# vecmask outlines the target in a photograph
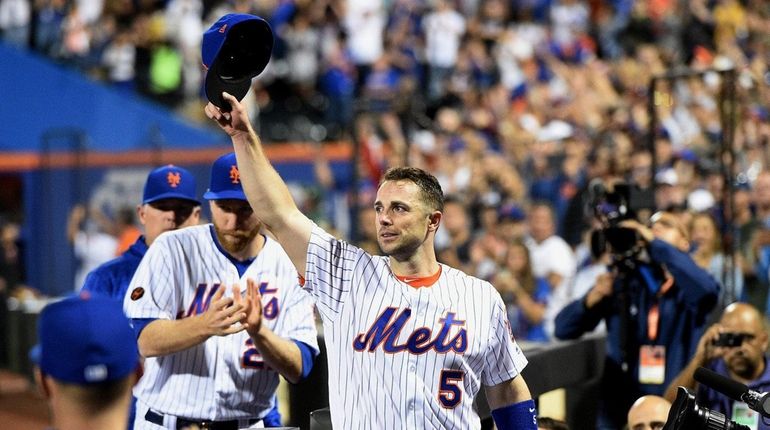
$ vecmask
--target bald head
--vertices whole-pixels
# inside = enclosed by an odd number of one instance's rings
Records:
[[[763,317],[755,307],[745,303],[736,302],[731,304],[726,307],[720,320],[722,326],[751,329],[759,331],[763,330],[764,324]]]
[[[629,410],[627,418],[629,430],[642,430],[661,429],[665,423],[667,419],[671,403],[662,397],[653,395],[647,395],[636,400]]]

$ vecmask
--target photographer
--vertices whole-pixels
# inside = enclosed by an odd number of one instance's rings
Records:
[[[619,222],[618,227],[632,232],[637,239],[639,251],[631,258],[624,258],[612,265],[611,272],[598,278],[596,284],[584,297],[569,304],[557,315],[555,323],[555,336],[561,339],[574,339],[592,330],[604,319],[607,327],[607,350],[601,388],[601,396],[597,429],[621,429],[627,420],[625,415],[636,398],[646,394],[662,395],[666,386],[685,366],[695,350],[698,341],[705,328],[705,318],[715,305],[719,291],[719,285],[706,271],[698,267],[686,251],[689,245],[686,231],[673,214],[663,212],[652,215],[650,228],[630,219]]]
[[[711,326],[701,338],[694,355],[686,367],[671,383],[666,391],[665,397],[670,400],[675,399],[677,387],[682,386],[689,389],[697,389],[696,397],[701,406],[725,414],[727,418],[748,426],[753,429],[770,429],[770,425],[764,423],[759,414],[751,410],[742,402],[736,402],[724,395],[704,385],[698,384],[693,377],[695,370],[701,366],[746,385],[752,390],[759,392],[770,392],[770,369],[767,365],[767,357],[765,353],[768,346],[768,334],[763,317],[755,307],[745,303],[733,303],[725,309],[719,322]]]

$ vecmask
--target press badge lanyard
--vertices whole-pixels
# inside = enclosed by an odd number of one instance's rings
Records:
[[[649,289],[659,298],[667,292],[673,286],[674,280],[668,275],[659,288],[655,288],[657,284],[652,276],[648,267],[640,267],[640,271],[647,284]],[[647,323],[648,327],[647,328],[648,339],[653,341],[657,338],[659,323],[659,305],[657,302],[652,304],[648,312]]]
[[[639,382],[645,384],[652,384],[659,385],[665,383],[665,362],[666,348],[662,345],[641,345],[639,352]],[[668,275],[661,284],[657,283],[648,266],[641,266],[640,271],[650,291],[658,299],[670,289],[673,284],[673,278]],[[659,305],[656,301],[650,306],[647,317],[647,335],[649,340],[654,342],[657,338],[658,334],[659,320]]]

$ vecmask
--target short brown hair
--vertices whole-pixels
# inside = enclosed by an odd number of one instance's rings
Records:
[[[407,180],[416,184],[421,191],[422,197],[427,206],[434,210],[443,211],[444,205],[444,195],[440,185],[436,177],[425,171],[419,168],[403,166],[404,167],[394,167],[387,170],[381,180],[378,187],[387,181],[394,181]]]

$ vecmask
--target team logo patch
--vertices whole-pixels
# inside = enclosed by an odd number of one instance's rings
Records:
[[[167,181],[170,187],[175,188],[180,184],[181,180],[181,174],[178,172],[169,172],[167,175]]]
[[[144,289],[141,287],[137,287],[132,291],[130,296],[131,300],[135,301],[143,297],[144,293]]]
[[[232,165],[230,170],[229,172],[229,176],[233,184],[237,184],[240,183],[240,174],[238,169],[236,165]]]

